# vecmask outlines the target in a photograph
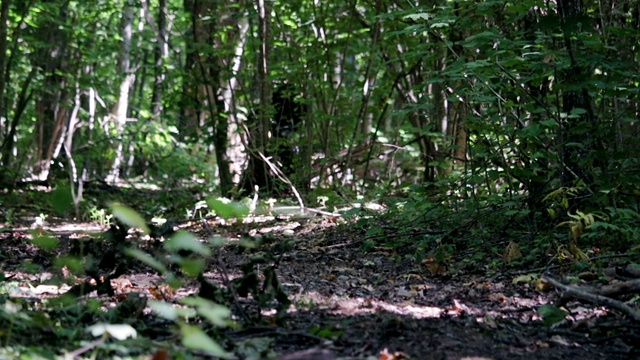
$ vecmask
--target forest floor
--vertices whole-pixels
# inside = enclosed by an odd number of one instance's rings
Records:
[[[240,226],[224,226],[211,219],[209,224],[215,233],[229,240],[229,245],[220,248],[215,258],[224,263],[224,276],[237,277],[236,269],[252,255],[232,245],[243,234],[268,236],[272,244],[281,242],[289,244],[276,269],[277,276],[292,302],[283,323],[277,326],[269,313],[265,312],[262,324],[222,332],[221,343],[241,359],[323,360],[348,359],[627,359],[640,357],[638,324],[605,307],[567,300],[565,306],[572,314],[554,327],[545,326],[538,312],[539,306],[556,302],[561,295],[554,289],[537,289],[527,276],[529,272],[485,271],[487,265],[478,263],[476,269],[436,271],[427,264],[413,262],[384,247],[363,251],[362,246],[365,235],[354,226],[336,224],[336,219],[321,217],[270,219]],[[0,271],[4,273],[5,282],[14,281],[23,293],[13,291],[12,295],[46,298],[56,294],[53,290],[36,291],[61,276],[54,259],[66,250],[42,251],[32,245],[28,230],[17,224],[12,227],[4,226],[0,235],[2,250]],[[113,281],[115,297],[98,297],[115,307],[124,294],[135,292],[152,298],[161,277],[145,266],[135,266]],[[159,347],[173,340],[168,323],[159,323],[155,315],[146,309],[132,325]],[[50,219],[44,227],[64,245],[78,237],[104,230],[94,223],[76,224]],[[198,292],[199,283],[195,280],[184,286],[168,300],[173,301]],[[204,276],[212,282],[220,282],[220,264],[213,261]],[[44,337],[64,348],[54,330],[32,339],[41,345],[48,342]],[[197,222],[184,222],[182,226],[202,238],[209,236]],[[28,347],[30,335],[14,330],[11,340]],[[245,348],[261,343],[268,348],[252,355]],[[33,266],[39,271],[23,272],[25,263]],[[156,360],[170,358],[157,352],[151,358]],[[82,298],[96,297],[95,292]],[[159,329],[164,324],[169,328]]]

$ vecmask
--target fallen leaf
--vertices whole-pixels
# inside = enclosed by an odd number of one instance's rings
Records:
[[[379,360],[396,360],[407,359],[406,355],[402,352],[398,352],[390,353],[386,347],[380,354],[379,356]]]
[[[500,293],[493,293],[488,295],[488,299],[493,302],[495,302],[503,304],[507,301],[507,298],[504,294]]]
[[[159,349],[161,350],[157,350],[151,357],[151,360],[169,360],[169,356],[167,351],[163,349]]]

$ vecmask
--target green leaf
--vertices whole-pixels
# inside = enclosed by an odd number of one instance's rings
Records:
[[[245,205],[241,203],[237,202],[233,202],[226,199],[214,198],[210,198],[206,200],[207,204],[210,209],[215,211],[216,215],[217,215],[224,219],[228,219],[235,218],[240,219],[244,217],[249,214],[249,208]]]
[[[78,275],[84,272],[84,263],[82,259],[72,256],[66,256],[64,257],[57,257],[53,260],[54,264],[57,268],[61,268],[66,266],[72,273]]]
[[[565,319],[568,312],[557,307],[552,305],[542,305],[538,310],[538,312],[543,319],[543,323],[548,327]]]
[[[54,210],[58,215],[62,215],[66,213],[70,209],[73,204],[73,198],[71,192],[70,187],[66,185],[62,186],[58,186],[51,194],[51,203]]]
[[[534,274],[524,274],[526,275],[521,275],[516,277],[512,280],[512,284],[516,284],[516,285],[520,284],[524,284],[529,283],[536,279],[538,277]]]
[[[414,21],[428,20],[432,17],[431,14],[427,13],[416,13],[418,14],[414,14],[406,15],[405,18],[406,19]]]
[[[185,298],[180,302],[186,305],[196,307],[199,314],[208,320],[213,324],[219,327],[224,327],[228,326],[231,314],[230,310],[226,307],[212,302],[212,301],[199,297],[194,297],[192,298]]]
[[[144,263],[148,265],[158,271],[162,273],[166,273],[168,271],[164,264],[160,262],[154,258],[150,255],[141,250],[137,249],[126,249],[125,251],[127,255],[131,256]]]
[[[182,342],[184,346],[190,349],[195,350],[203,351],[213,356],[228,359],[232,358],[232,355],[224,350],[221,346],[206,334],[199,328],[195,326],[183,325],[181,326]]]
[[[218,199],[214,198],[211,198],[206,201],[208,206],[211,210],[215,211],[216,215],[217,215],[224,219],[233,218],[233,208],[230,203],[223,200]]]
[[[145,234],[149,234],[150,230],[143,217],[134,210],[126,206],[119,203],[112,203],[110,206],[112,214],[119,220],[123,223],[129,226],[134,227],[141,229]]]
[[[166,241],[164,245],[165,249],[169,251],[188,250],[203,256],[211,256],[211,249],[202,243],[191,233],[183,230],[179,230]]]
[[[30,232],[33,237],[34,238],[30,241],[37,246],[42,249],[49,250],[53,249],[58,246],[59,241],[58,239],[47,235],[35,235],[39,232],[37,231],[30,231]]]
[[[582,115],[588,112],[587,111],[587,110],[580,108],[573,108],[570,113],[569,118],[578,118]]]
[[[268,337],[256,337],[234,342],[234,351],[240,358],[248,360],[265,359],[277,359],[278,357],[272,349],[272,345],[275,339]]]
[[[171,321],[175,321],[179,315],[177,309],[173,305],[166,302],[160,301],[149,301],[148,304],[149,306],[155,313],[164,318]]]
[[[178,257],[176,263],[180,266],[181,270],[185,272],[188,276],[192,277],[196,277],[203,272],[206,266],[206,263],[204,259],[197,259]]]

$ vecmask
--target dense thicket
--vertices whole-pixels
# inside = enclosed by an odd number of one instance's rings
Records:
[[[433,184],[448,178],[467,196],[524,196],[531,212],[544,212],[543,197],[559,188],[577,189],[577,197],[602,205],[635,203],[637,176],[638,60],[639,8],[638,1],[431,1],[413,4],[405,2],[237,2],[142,0],[84,2],[70,1],[23,2],[2,0],[0,43],[1,53],[0,148],[4,186],[22,179],[69,178],[73,181],[142,177],[174,184],[187,180],[205,180],[212,190],[228,196],[240,193],[281,191],[296,186],[305,191],[339,186],[343,195],[415,184]],[[295,113],[295,126],[282,123],[282,112]]]

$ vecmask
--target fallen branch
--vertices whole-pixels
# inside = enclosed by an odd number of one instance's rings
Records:
[[[640,279],[635,279],[628,281],[614,283],[610,285],[606,285],[596,291],[598,295],[606,296],[610,297],[613,296],[624,295],[629,294],[640,293]]]
[[[607,297],[588,292],[576,286],[566,285],[555,279],[545,274],[541,278],[542,281],[549,283],[555,287],[561,289],[566,294],[575,298],[587,301],[592,303],[605,305],[617,310],[629,316],[636,321],[640,321],[640,313],[624,303]]]

